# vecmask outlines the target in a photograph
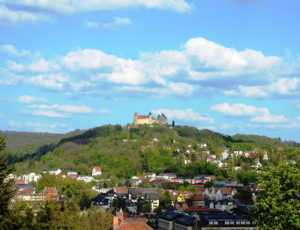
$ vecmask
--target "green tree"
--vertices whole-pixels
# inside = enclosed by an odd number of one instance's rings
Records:
[[[254,218],[258,225],[259,229],[300,229],[300,216],[299,212],[300,208],[300,168],[293,164],[280,163],[279,166],[261,174],[259,178],[259,185],[261,190],[261,194],[258,198],[254,212]]]
[[[12,223],[10,217],[10,211],[9,206],[11,198],[13,197],[15,192],[13,189],[13,180],[7,178],[9,174],[13,173],[12,172],[12,168],[8,166],[7,162],[7,158],[2,151],[4,150],[6,146],[5,139],[2,137],[0,137],[0,229],[11,229],[11,227],[10,227]]]

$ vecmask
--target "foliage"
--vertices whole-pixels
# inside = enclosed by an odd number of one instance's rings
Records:
[[[234,196],[233,198],[239,200],[241,203],[246,204],[253,204],[252,197],[252,193],[250,188],[248,187],[242,187],[244,188],[239,188],[237,192]]]
[[[262,173],[259,178],[259,184],[261,192],[256,204],[256,208],[254,214],[254,218],[258,225],[259,229],[300,229],[300,218],[299,214],[300,206],[300,168],[294,164],[288,164],[281,162],[278,167],[270,169],[270,170]]]
[[[7,159],[6,155],[4,155],[2,151],[4,150],[6,146],[4,137],[0,137],[0,229],[12,229],[11,226],[13,225],[12,220],[10,217],[10,211],[9,206],[11,198],[14,196],[13,184],[13,180],[12,179],[8,179],[9,174],[13,173],[12,172],[12,168],[7,165]]]
[[[68,170],[75,170],[81,175],[91,175],[91,169],[95,166],[100,166],[103,171],[102,177],[111,186],[120,179],[126,179],[126,183],[129,184],[129,179],[134,175],[141,175],[145,172],[153,172],[157,174],[165,172],[176,173],[177,176],[188,177],[193,177],[200,174],[213,175],[219,180],[225,179],[238,181],[245,184],[256,183],[258,174],[252,167],[254,162],[250,159],[243,156],[227,160],[228,165],[227,169],[221,169],[215,164],[207,163],[205,159],[209,156],[199,144],[206,143],[210,151],[218,157],[219,159],[222,147],[229,147],[230,151],[237,150],[248,151],[257,147],[263,147],[268,151],[269,161],[260,160],[264,167],[276,165],[280,158],[286,157],[286,160],[295,161],[299,161],[299,149],[292,146],[276,153],[275,147],[287,144],[278,139],[269,139],[265,137],[256,136],[240,135],[232,137],[223,135],[209,130],[199,130],[193,127],[183,126],[168,127],[158,126],[150,127],[146,125],[142,125],[137,127],[123,128],[119,125],[106,125],[65,137],[57,142],[47,144],[40,147],[33,153],[22,155],[15,154],[10,152],[11,163],[16,162],[20,162],[15,165],[17,174],[29,172],[35,172],[40,173],[43,168],[61,168],[64,173]],[[190,144],[194,150],[189,156],[183,156]],[[189,164],[183,164],[183,157],[189,157],[193,162]],[[242,170],[235,171],[234,166],[240,166]],[[254,156],[262,158],[262,151]],[[154,141],[155,137],[159,141]]]

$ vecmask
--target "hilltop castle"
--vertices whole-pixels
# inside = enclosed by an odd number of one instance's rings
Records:
[[[144,115],[138,115],[137,111],[136,113],[135,111],[134,118],[134,125],[141,125],[145,124],[150,125],[155,124],[166,125],[167,123],[167,118],[163,113],[158,115],[157,119],[153,118],[151,111],[148,116]]]

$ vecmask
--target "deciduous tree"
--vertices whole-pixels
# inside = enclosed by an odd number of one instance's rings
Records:
[[[300,229],[300,212],[299,214],[300,206],[300,169],[294,164],[279,163],[279,166],[261,174],[259,180],[259,185],[261,192],[256,204],[256,208],[254,212],[254,218],[256,221],[259,229]]]

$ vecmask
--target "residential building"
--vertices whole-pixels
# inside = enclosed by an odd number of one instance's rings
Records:
[[[98,176],[102,175],[102,170],[99,166],[95,166],[92,171],[92,176]]]
[[[49,174],[56,175],[60,174],[62,172],[61,169],[50,169],[48,172]],[[43,171],[43,173],[44,173],[44,172]]]

